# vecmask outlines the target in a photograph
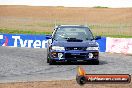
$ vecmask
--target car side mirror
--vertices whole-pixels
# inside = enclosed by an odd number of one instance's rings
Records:
[[[101,39],[101,36],[97,36],[96,35],[95,40]]]
[[[52,35],[46,35],[46,39],[51,39],[52,37]]]

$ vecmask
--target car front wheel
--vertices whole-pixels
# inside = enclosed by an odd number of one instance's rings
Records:
[[[99,65],[99,60],[93,60],[92,63],[94,65]]]
[[[48,64],[50,59],[48,53],[47,55],[47,62]]]
[[[50,59],[49,61],[49,65],[53,65],[57,62],[55,61]]]

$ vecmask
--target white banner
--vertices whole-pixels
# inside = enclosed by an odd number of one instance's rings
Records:
[[[107,37],[106,40],[106,52],[120,53],[128,54],[132,54],[132,38],[111,38]]]
[[[3,35],[0,35],[0,39],[3,39]]]

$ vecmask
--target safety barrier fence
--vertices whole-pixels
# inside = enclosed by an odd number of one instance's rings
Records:
[[[36,48],[47,48],[47,40],[48,42],[47,36],[50,36],[48,35],[37,35],[21,34],[0,34],[0,46],[4,46],[17,47],[21,47]],[[110,52],[117,53],[132,54],[132,38],[115,38],[105,37],[101,37],[101,39],[95,41],[99,42],[97,43],[99,44],[100,52]]]

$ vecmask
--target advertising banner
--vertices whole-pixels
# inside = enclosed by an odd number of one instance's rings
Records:
[[[95,41],[99,44],[99,48],[100,52],[105,52],[106,50],[106,37],[101,37],[101,39]]]
[[[132,54],[132,38],[109,38],[108,36],[106,43],[106,52],[120,53],[128,54]]]
[[[17,47],[21,47],[36,48],[46,48],[47,41],[46,36],[47,35],[36,35],[22,34],[0,34],[0,46],[8,46]]]
[[[47,44],[48,40],[47,38],[51,36],[47,35],[36,35],[22,34],[0,34],[0,46],[6,46],[17,47],[21,47],[36,48],[47,48]],[[100,52],[105,52],[106,50],[106,37],[102,37],[101,39],[95,41],[97,41],[99,45]]]

